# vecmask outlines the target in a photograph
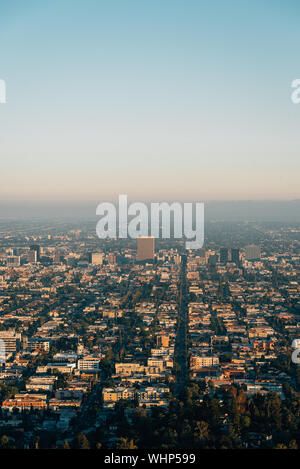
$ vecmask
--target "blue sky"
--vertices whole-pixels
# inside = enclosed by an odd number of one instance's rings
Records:
[[[84,0],[2,0],[0,7],[0,77],[7,83],[7,103],[0,106],[0,139],[1,173],[0,195],[1,199],[104,199],[123,192],[137,199],[226,199],[299,198],[300,107],[291,103],[291,81],[300,77],[300,37],[299,20],[300,6],[298,0],[230,0],[226,1],[176,0]]]

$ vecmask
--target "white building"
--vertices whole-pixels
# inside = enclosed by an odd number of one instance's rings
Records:
[[[80,370],[98,370],[99,368],[100,361],[98,357],[85,357],[83,358],[78,360],[77,367]]]

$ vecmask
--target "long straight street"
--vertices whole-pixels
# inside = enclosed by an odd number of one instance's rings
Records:
[[[179,305],[178,324],[176,341],[175,352],[176,367],[175,388],[175,394],[177,398],[183,390],[185,385],[189,379],[188,349],[188,307],[186,285],[186,272],[187,256],[183,255],[182,257],[179,293]]]

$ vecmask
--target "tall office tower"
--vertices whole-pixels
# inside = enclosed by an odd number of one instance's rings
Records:
[[[206,263],[210,265],[215,265],[218,261],[218,257],[217,253],[213,250],[207,250],[205,254]]]
[[[228,248],[220,248],[220,262],[222,263],[224,263],[228,262],[229,257]]]
[[[38,245],[31,245],[30,247],[30,251],[32,252],[36,252],[36,261],[34,262],[39,262],[40,260],[40,246]]]
[[[209,262],[209,260],[211,256],[215,256],[216,255],[215,252],[216,251],[214,251],[210,249],[206,251],[205,254],[205,258],[207,265]]]
[[[238,265],[240,262],[240,252],[238,248],[232,248],[231,251],[231,261],[236,263]]]
[[[200,248],[198,251],[198,253],[199,257],[204,258],[205,258],[206,254],[206,252],[204,248]]]
[[[245,246],[245,258],[248,260],[253,260],[260,259],[261,255],[261,250],[260,246],[254,245],[247,245],[249,246]]]
[[[139,261],[150,260],[154,259],[154,237],[148,236],[150,237],[138,237],[137,240],[137,253],[136,260]]]
[[[103,254],[101,253],[92,253],[91,258],[91,263],[95,265],[102,265],[103,261]]]
[[[210,265],[216,265],[218,261],[218,257],[217,254],[212,254],[208,257],[207,262],[207,264]]]
[[[36,251],[34,250],[30,250],[28,254],[27,259],[29,263],[36,263],[38,260],[38,255]]]

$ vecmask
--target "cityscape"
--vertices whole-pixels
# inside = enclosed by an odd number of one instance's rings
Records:
[[[2,448],[164,449],[221,448],[297,448],[299,444],[300,404],[300,366],[292,362],[292,341],[299,336],[300,224],[207,222],[205,247],[195,250],[185,250],[183,240],[142,237],[135,240],[99,240],[91,224],[25,222],[19,231],[15,223],[6,223],[1,232],[0,272],[0,338],[6,349],[0,372],[1,410],[0,427]]]
[[[85,467],[95,453],[97,464],[118,464],[124,467],[152,465],[207,465],[204,455],[212,465],[221,453],[232,467],[234,454],[240,467],[244,455],[257,464],[257,455],[275,455],[276,460],[300,449],[300,137],[299,0],[0,0],[0,449],[12,457],[22,455],[31,466],[35,458],[55,466],[74,452]]]

